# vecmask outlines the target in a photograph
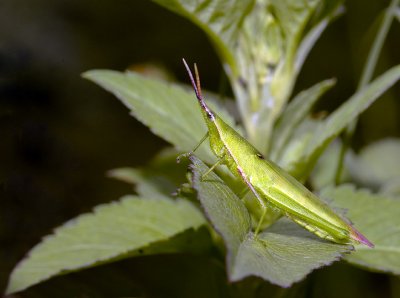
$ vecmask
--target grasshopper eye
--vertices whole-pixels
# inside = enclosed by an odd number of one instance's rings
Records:
[[[264,161],[265,158],[262,154],[258,153],[256,154],[259,159],[263,159]]]

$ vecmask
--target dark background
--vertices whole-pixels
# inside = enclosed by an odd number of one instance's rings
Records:
[[[131,187],[105,177],[106,170],[118,167],[143,165],[166,144],[128,114],[128,110],[110,94],[79,76],[86,70],[103,68],[121,70],[144,63],[155,63],[167,68],[179,81],[188,82],[181,61],[182,56],[200,64],[204,88],[218,91],[221,77],[221,65],[212,47],[203,33],[189,22],[149,1],[132,1],[126,0],[104,1],[0,0],[0,246],[0,292],[6,285],[7,279],[13,267],[44,235],[51,233],[53,228],[100,203],[118,199],[121,195],[131,192]],[[26,297],[52,296],[60,290],[68,297],[110,297],[114,295],[163,296],[170,294],[176,297],[197,288],[212,292],[217,297],[226,293],[226,289],[217,289],[216,281],[224,278],[223,268],[213,260],[187,256],[156,256],[127,261],[57,278],[25,293]],[[332,110],[345,100],[355,91],[362,67],[377,26],[377,15],[388,5],[388,1],[354,1],[347,1],[346,13],[330,26],[311,53],[296,85],[296,92],[326,78],[334,77],[338,79],[337,87],[326,96],[317,109]],[[400,135],[398,84],[363,115],[357,133],[356,148],[381,138]],[[328,284],[337,282],[331,278],[350,271],[357,275],[359,283],[343,293],[357,294],[356,287],[368,286],[370,297],[382,297],[374,294],[396,295],[400,293],[397,279],[379,274],[369,274],[344,264],[336,264],[294,287],[309,296],[319,297],[318,287],[309,285],[325,276]],[[395,21],[387,40],[377,70],[377,74],[400,62],[400,37],[399,23]],[[177,284],[182,285],[189,280],[193,283],[179,294],[170,289],[172,282],[166,282],[163,278],[172,267]],[[214,271],[217,277],[204,273]],[[323,295],[333,295],[331,290]],[[187,268],[187,261],[194,265]]]

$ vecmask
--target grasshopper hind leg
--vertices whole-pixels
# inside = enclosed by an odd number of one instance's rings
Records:
[[[251,191],[255,196],[261,206],[263,210],[263,212],[261,218],[260,218],[255,231],[255,236],[257,236],[258,235],[260,231],[266,215],[268,210],[266,202],[262,199],[249,180],[243,172],[241,168],[239,166],[237,169],[239,174],[247,185]]]
[[[203,174],[202,173],[201,180],[202,182],[206,176],[211,172],[219,165],[224,162],[224,159],[222,158],[220,159],[213,165]]]
[[[263,209],[263,211],[262,215],[259,220],[255,231],[255,232],[256,237],[259,233],[263,223],[265,219],[265,217],[267,213],[267,209],[266,205],[262,205]]]

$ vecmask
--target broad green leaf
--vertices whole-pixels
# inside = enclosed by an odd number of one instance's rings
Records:
[[[313,106],[321,96],[335,84],[335,79],[329,79],[321,82],[304,91],[300,92],[288,105],[283,113],[278,120],[274,129],[273,139],[271,153],[271,159],[275,161],[281,156],[285,146],[293,135],[294,130],[299,124],[310,112]]]
[[[395,197],[400,198],[400,177],[396,177],[389,180],[382,185],[379,191],[380,194],[386,196],[391,197]]]
[[[231,281],[237,281],[249,276],[258,276],[275,284],[286,287],[303,278],[314,269],[327,265],[339,259],[342,253],[351,251],[352,246],[334,244],[320,239],[297,225],[285,219],[279,221],[271,227],[267,229],[257,237],[251,231],[250,216],[244,205],[222,180],[212,172],[201,180],[201,175],[209,169],[196,157],[192,156],[193,182],[204,210],[214,227],[224,240],[227,250],[227,266],[228,276]]]
[[[303,157],[294,162],[286,169],[296,177],[304,177],[308,175],[315,163],[317,159],[322,153],[333,139],[339,135],[342,130],[364,111],[384,92],[390,88],[393,84],[397,82],[400,77],[400,65],[399,65],[392,68],[377,78],[371,83],[356,93],[329,116],[320,126],[316,131],[303,156]]]
[[[175,145],[180,151],[189,151],[193,148],[206,132],[206,128],[198,107],[194,97],[189,93],[180,88],[152,79],[147,78],[135,73],[128,72],[124,73],[106,70],[93,70],[83,74],[84,77],[91,80],[111,92],[121,100],[130,110],[132,115],[144,124],[150,128],[153,133],[163,138],[167,141]],[[204,145],[199,150],[200,156],[210,159],[211,154]]]
[[[131,196],[125,196],[121,201],[95,207],[94,213],[82,215],[56,229],[53,235],[47,236],[42,242],[32,249],[27,257],[17,265],[12,273],[6,293],[13,293],[21,290],[57,275],[140,254],[152,253],[157,250],[157,245],[152,249],[145,251],[150,245],[164,242],[190,229],[197,229],[205,223],[203,216],[191,203],[183,200],[170,201],[164,200],[145,200]],[[172,252],[180,249],[173,245],[169,247],[167,245],[164,252]]]
[[[194,156],[191,156],[193,175],[193,183],[195,188],[198,192],[198,197],[207,216],[217,231],[223,238],[228,251],[227,256],[227,265],[229,269],[234,262],[240,244],[245,238],[251,227],[251,218],[245,206],[230,188],[215,174],[211,172],[201,181],[202,174],[208,170],[207,166]]]
[[[302,279],[309,273],[315,269],[328,265],[340,259],[343,253],[347,253],[351,250],[352,246],[340,245],[331,243],[322,240],[287,219],[281,219],[270,228],[265,231],[257,237],[251,234],[242,242],[232,271],[230,277],[232,281],[240,280],[248,276],[253,275],[258,276],[282,287],[289,287],[294,283]]]
[[[398,157],[400,156],[400,139],[388,138],[373,143],[363,148],[360,152],[358,156],[355,156],[349,168],[353,177],[365,185],[380,187],[392,179],[400,178],[400,161]]]
[[[206,127],[197,103],[194,93],[185,91],[181,87],[152,79],[147,78],[135,73],[129,72],[124,73],[107,70],[93,70],[82,74],[85,78],[89,79],[98,84],[118,97],[130,110],[132,115],[144,124],[150,128],[153,133],[161,137],[172,144],[179,150],[184,152],[188,152],[194,148],[206,133]],[[214,158],[208,146],[201,146],[197,153],[208,162],[212,162]],[[211,105],[214,110],[224,118],[229,124],[233,124],[233,120],[224,112],[214,105]]]
[[[389,272],[400,275],[400,200],[385,197],[373,194],[364,190],[356,190],[350,185],[346,185],[335,188],[327,188],[322,192],[322,196],[333,200],[339,207],[348,209],[348,216],[352,221],[357,229],[367,237],[376,246],[372,249],[359,245],[356,246],[356,252],[346,257],[347,261],[375,271]]]

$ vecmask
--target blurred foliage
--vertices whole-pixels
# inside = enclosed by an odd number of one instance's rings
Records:
[[[105,68],[122,70],[150,63],[159,64],[180,80],[186,81],[186,75],[181,65],[181,57],[190,57],[201,65],[203,85],[217,92],[225,79],[218,59],[205,35],[191,23],[149,1],[134,1],[122,0],[101,2],[86,0],[77,2],[40,0],[36,1],[6,0],[0,4],[0,93],[1,169],[0,173],[1,209],[0,291],[4,289],[11,270],[30,248],[54,227],[102,202],[108,202],[130,191],[128,187],[105,177],[104,173],[111,168],[143,165],[166,144],[150,133],[148,129],[129,116],[126,109],[109,94],[80,78],[80,73],[93,68]],[[254,278],[248,279],[229,288],[225,283],[224,267],[218,260],[189,255],[169,255],[138,258],[56,278],[22,293],[18,297],[84,296],[91,297],[127,296],[134,295],[157,297],[197,297],[209,296],[224,297],[234,291],[239,298],[248,294],[258,298],[267,293],[291,297],[303,292],[306,297],[365,297],[365,292],[371,297],[395,297],[400,295],[399,280],[395,277],[365,272],[344,264],[338,264],[320,271],[291,289],[283,290]],[[295,94],[324,78],[337,77],[338,85],[319,102],[318,109],[332,110],[356,90],[359,77],[370,44],[375,35],[377,13],[388,6],[388,1],[369,1],[351,0],[346,3],[346,12],[327,29],[306,61],[295,87]],[[400,137],[399,102],[394,95],[400,93],[398,86],[388,92],[361,117],[355,140],[356,149],[384,137]],[[379,74],[392,65],[399,64],[399,24],[395,22],[390,31],[377,68]]]

